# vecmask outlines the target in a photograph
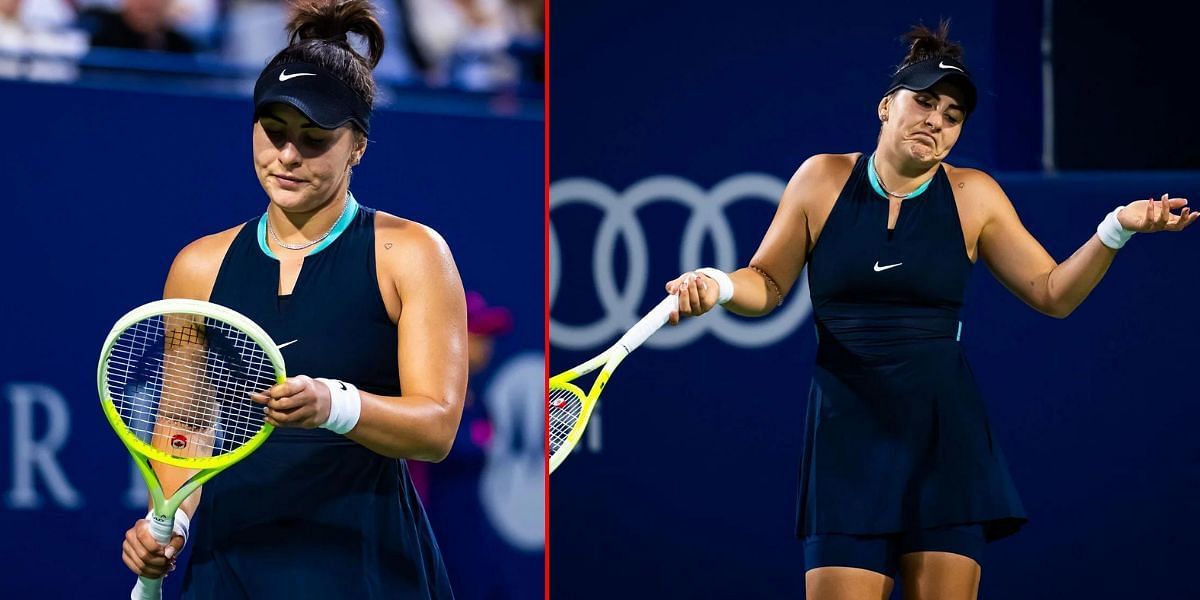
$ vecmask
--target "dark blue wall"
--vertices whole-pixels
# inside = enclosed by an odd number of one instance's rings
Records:
[[[0,82],[0,108],[9,117],[0,151],[1,188],[8,213],[6,232],[0,239],[5,323],[0,368],[0,522],[0,595],[59,597],[122,597],[134,581],[120,560],[122,534],[140,513],[126,505],[126,491],[143,485],[130,475],[128,456],[100,414],[94,372],[101,343],[117,316],[158,296],[174,253],[192,240],[259,215],[268,204],[251,168],[249,100],[168,93],[114,91]],[[498,341],[491,375],[521,361],[542,360],[543,122],[536,120],[384,110],[376,115],[370,147],[351,184],[359,202],[434,226],[449,242],[467,288],[483,291],[491,303],[512,308],[517,329]],[[70,427],[55,461],[77,496],[74,506],[63,506],[40,475],[35,480],[39,506],[22,508],[14,497],[16,398],[33,383],[63,398]],[[470,517],[469,529],[448,518],[435,526],[442,545],[475,548],[486,540],[489,564],[500,563],[519,575],[510,597],[541,597],[542,553],[516,550],[489,526],[477,486],[460,497],[438,499]],[[35,405],[33,438],[45,437],[50,420],[43,404]],[[542,450],[509,431],[517,446],[508,453],[523,453],[536,462]],[[481,576],[476,565],[451,565],[453,578]],[[540,411],[540,385],[524,398],[529,410]],[[485,377],[471,383],[481,397],[491,382]],[[537,511],[539,528],[541,507],[519,506],[512,511]],[[183,580],[178,574],[168,581],[169,589]]]
[[[982,168],[996,175],[1031,232],[1061,261],[1088,239],[1106,212],[1123,203],[1167,192],[1200,201],[1200,173],[1080,173],[1052,177],[1014,172],[1040,165],[1039,3],[931,3],[915,9],[896,3],[730,3],[704,1],[559,3],[551,14],[555,37],[551,77],[551,216],[554,236],[550,370],[559,371],[589,357],[617,337],[588,341],[554,324],[587,328],[620,311],[597,290],[595,267],[613,265],[616,296],[634,292],[640,313],[660,299],[662,284],[683,270],[709,264],[729,269],[748,261],[767,226],[779,190],[801,160],[815,152],[871,151],[879,125],[873,112],[889,72],[905,50],[895,39],[910,23],[953,17],[952,37],[963,42],[983,98],[948,162]],[[987,549],[981,598],[1189,598],[1195,591],[1183,574],[1199,551],[1193,496],[1200,485],[1200,448],[1190,426],[1200,416],[1189,381],[1200,327],[1189,307],[1200,286],[1187,268],[1200,258],[1200,231],[1135,236],[1093,295],[1066,321],[1040,316],[1003,289],[980,264],[969,285],[962,338],[1031,521],[1022,532]],[[815,340],[803,287],[782,308],[796,313],[770,321],[734,320],[717,313],[660,333],[619,368],[601,399],[600,420],[551,481],[551,597],[580,599],[626,597],[751,598],[803,597],[802,547],[793,537],[797,469]],[[680,256],[688,222],[714,223],[697,260]],[[627,228],[608,254],[595,250],[604,219]],[[732,264],[719,264],[721,223],[732,231]],[[745,197],[714,216],[710,211],[728,196],[729,185]],[[634,217],[628,214],[637,191],[649,189]],[[736,326],[751,333],[739,341]]]
[[[814,151],[854,151],[873,144],[878,128],[875,109],[893,71],[908,49],[897,39],[912,25],[921,22],[934,27],[940,17],[952,17],[951,37],[965,44],[965,60],[975,77],[981,100],[955,153],[958,163],[1034,169],[1039,163],[1041,111],[1039,58],[1040,6],[1032,1],[1013,2],[1000,11],[995,3],[929,2],[916,9],[895,3],[851,2],[816,6],[799,2],[729,2],[669,0],[658,2],[565,2],[551,10],[552,31],[559,32],[553,52],[551,124],[553,172],[556,176],[635,172],[652,157],[655,171],[680,172],[717,165],[726,173],[748,170],[788,171]],[[572,151],[586,144],[588,154]]]
[[[1194,117],[1194,107],[1188,99],[1200,92],[1200,83],[1191,75],[1196,69],[1195,24],[1200,17],[1200,4],[1167,0],[1141,0],[1132,11],[1129,2],[1077,2],[1057,0],[1053,2],[1054,103],[1056,108],[1054,124],[1057,165],[1064,169],[1200,169],[1200,147],[1193,142],[1200,136],[1200,121]]]

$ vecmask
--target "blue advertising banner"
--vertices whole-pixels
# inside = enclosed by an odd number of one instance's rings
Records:
[[[706,265],[728,270],[746,265],[761,239],[788,177],[812,153],[872,151],[879,125],[874,111],[889,74],[906,49],[895,39],[913,23],[952,16],[951,38],[961,41],[981,92],[980,111],[971,117],[947,162],[985,169],[1003,186],[1029,231],[1061,262],[1090,238],[1102,217],[1116,205],[1163,194],[1200,199],[1200,172],[1089,172],[1054,175],[1019,171],[1040,165],[1040,72],[1036,55],[1041,8],[1024,3],[936,3],[919,8],[875,2],[820,6],[784,2],[737,5],[703,0],[689,3],[560,3],[552,13],[557,36],[552,67],[550,307],[551,372],[562,371],[604,349],[664,295],[663,285],[683,271]],[[1193,497],[1200,484],[1197,442],[1190,425],[1200,417],[1187,375],[1196,358],[1200,327],[1187,308],[1200,287],[1186,266],[1200,258],[1200,231],[1135,236],[1089,299],[1064,321],[1037,314],[1002,287],[982,264],[975,266],[966,296],[961,341],[987,404],[995,441],[1004,451],[1031,522],[1019,533],[989,546],[983,558],[981,598],[1042,598],[1190,597],[1192,585],[1178,577],[1200,552]],[[803,547],[793,534],[806,404],[816,344],[806,281],[802,278],[781,308],[764,319],[744,319],[720,310],[659,332],[617,369],[578,449],[551,478],[551,598],[798,598],[804,595]]]
[[[10,223],[2,239],[5,331],[0,368],[0,477],[0,597],[125,597],[135,578],[120,561],[123,532],[146,510],[145,486],[99,409],[94,373],[102,341],[115,320],[131,308],[161,297],[164,278],[175,254],[188,242],[260,215],[268,202],[255,178],[250,156],[250,99],[148,91],[122,91],[0,82],[0,105],[11,118],[0,158]],[[455,447],[476,456],[461,469],[452,461],[428,469],[426,504],[460,598],[539,598],[543,587],[543,244],[543,123],[537,118],[487,116],[488,110],[426,112],[379,110],[364,163],[355,169],[352,189],[360,203],[430,225],[448,241],[466,286],[511,313],[512,331],[496,338],[490,367],[471,378],[474,421],[486,420],[487,438],[460,433]],[[167,580],[167,598],[177,597],[182,570]]]

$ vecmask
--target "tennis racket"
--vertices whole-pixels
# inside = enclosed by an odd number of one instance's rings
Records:
[[[663,300],[607,350],[584,363],[551,378],[548,387],[548,411],[550,427],[549,444],[550,457],[549,466],[551,473],[561,464],[574,448],[581,437],[598,399],[614,370],[627,356],[667,322],[671,313],[678,309],[678,296],[670,295]],[[586,394],[573,381],[601,367],[603,368]]]
[[[152,534],[161,545],[170,542],[177,507],[193,492],[218,473],[246,457],[264,442],[274,428],[264,421],[264,410],[250,400],[249,394],[263,391],[285,379],[284,361],[275,343],[256,323],[231,309],[198,300],[170,299],[147,303],[120,318],[106,338],[99,360],[97,381],[103,412],[144,476],[153,505]],[[165,498],[160,481],[149,461],[196,471],[170,498]],[[161,580],[140,577],[130,597],[136,600],[153,600],[161,597]]]

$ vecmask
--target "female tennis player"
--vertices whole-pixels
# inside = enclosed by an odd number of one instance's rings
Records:
[[[167,278],[164,296],[206,300],[235,309],[261,325],[281,347],[290,378],[255,397],[277,430],[258,451],[208,484],[182,507],[176,537],[165,547],[154,542],[144,520],[127,531],[123,549],[125,565],[140,575],[157,578],[170,570],[184,543],[189,518],[198,517],[182,596],[197,599],[274,598],[452,598],[440,553],[403,459],[440,460],[450,451],[460,417],[467,379],[465,294],[446,242],[428,227],[360,205],[349,189],[351,170],[366,152],[375,87],[372,72],[382,53],[385,38],[367,0],[345,0],[302,3],[289,25],[290,45],[271,60],[255,84],[252,138],[254,170],[269,200],[266,212],[248,222],[195,241],[178,253]],[[360,34],[370,50],[361,57],[348,42],[347,33]],[[187,475],[161,471],[164,487],[170,490]]]
[[[728,274],[709,268],[685,274],[667,284],[668,293],[679,294],[679,315],[701,315],[719,303],[739,315],[765,316],[783,301],[806,264],[819,344],[808,403],[806,437],[799,487],[797,535],[804,540],[807,597],[811,599],[887,599],[899,573],[906,599],[975,599],[981,574],[979,555],[985,543],[1014,533],[1027,519],[999,448],[994,444],[980,392],[957,339],[964,291],[972,265],[981,258],[1005,286],[1034,309],[1060,319],[1070,314],[1100,281],[1119,250],[1134,232],[1179,231],[1197,220],[1182,198],[1141,199],[1111,211],[1092,236],[1067,260],[1058,264],[1023,226],[1008,198],[993,179],[981,171],[944,163],[976,105],[976,91],[958,45],[948,40],[946,22],[936,32],[920,26],[907,34],[911,49],[879,102],[880,136],[872,154],[818,155],[805,160],[787,186],[775,216],[749,266]]]

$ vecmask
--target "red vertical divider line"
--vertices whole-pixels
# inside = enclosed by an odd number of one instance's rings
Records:
[[[549,398],[548,380],[550,376],[549,356],[550,352],[549,334],[550,320],[549,275],[550,271],[549,260],[550,160],[550,20],[549,0],[543,0],[544,57],[543,72],[544,159],[543,163],[544,193],[543,265],[544,330],[544,377],[545,397]],[[550,424],[547,404],[545,416],[544,468],[544,595],[546,600],[550,599],[550,494],[549,471],[549,444]]]

